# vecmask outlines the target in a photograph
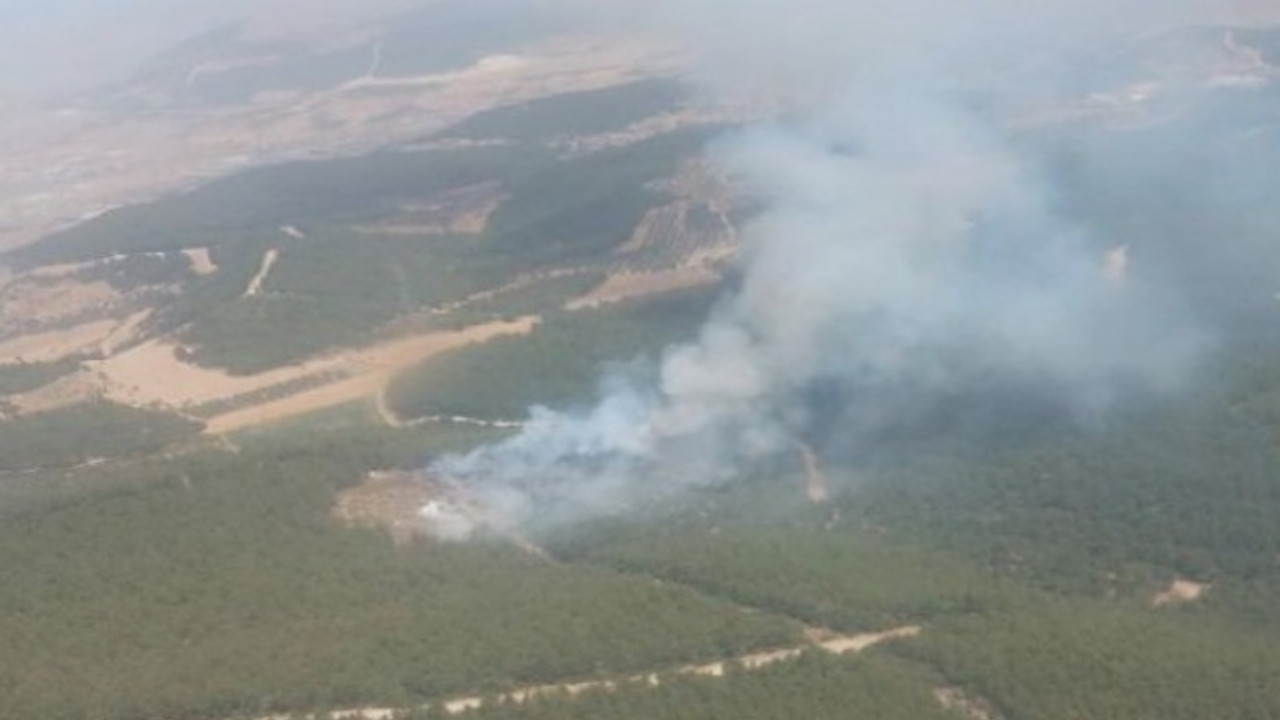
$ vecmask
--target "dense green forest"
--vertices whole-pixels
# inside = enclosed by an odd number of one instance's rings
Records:
[[[1010,718],[1267,718],[1278,712],[1280,583],[1273,523],[1277,495],[1273,456],[1280,365],[1261,349],[1197,393],[1117,418],[1112,425],[1030,443],[887,455],[871,467],[828,466],[836,496],[826,505],[807,504],[796,467],[762,468],[758,478],[695,493],[677,506],[547,537],[554,562],[496,543],[396,546],[378,531],[346,529],[328,517],[335,495],[372,468],[421,466],[433,453],[470,446],[493,434],[433,427],[393,430],[352,423],[308,423],[238,437],[239,453],[195,446],[179,457],[142,458],[0,478],[0,558],[11,574],[0,595],[0,681],[9,717],[224,717],[280,710],[376,705],[415,706],[432,700],[575,678],[613,678],[800,642],[801,624],[854,632],[918,623],[921,636],[892,642],[861,658],[814,657],[720,680],[677,678],[662,686],[484,709],[483,716],[736,717],[832,716],[860,705],[879,718],[943,712],[935,688],[958,687]],[[1206,597],[1186,606],[1152,607],[1151,596],[1179,575],[1210,584]],[[620,306],[640,316],[658,306]]]
[[[1277,576],[1280,539],[1273,515],[1280,502],[1280,355],[1273,350],[1240,350],[1202,391],[1114,417],[1105,424],[1018,445],[934,451],[915,447],[911,459],[867,470],[841,500],[851,510],[916,536],[925,536],[1053,588],[1099,594],[1113,590],[1117,577],[1139,581],[1147,566],[1204,579],[1227,578],[1267,584]]]
[[[75,371],[79,366],[79,359],[71,358],[63,361],[42,363],[22,363],[10,365],[0,365],[0,397],[18,394],[38,388]]]
[[[478,113],[436,136],[443,138],[504,139],[525,142],[579,137],[623,130],[637,121],[677,109],[689,91],[680,81],[658,77],[597,90],[573,92]]]
[[[449,189],[527,173],[553,160],[549,153],[534,147],[500,147],[412,152],[388,150],[357,157],[294,162],[251,169],[212,182],[185,193],[143,204],[120,208],[5,254],[5,263],[20,268],[52,263],[89,261],[118,254],[171,251],[189,247],[255,245],[279,237],[282,224],[321,225],[341,220],[359,221],[372,220],[395,209],[397,201],[422,199]]]
[[[573,539],[559,551],[564,557],[676,581],[712,595],[800,619],[810,624],[850,632],[871,631],[908,623],[931,621],[943,616],[993,612],[1010,603],[1015,592],[1001,585],[993,575],[960,557],[899,544],[885,544],[872,534],[814,522],[776,520],[745,522],[728,519],[724,522],[664,522],[660,533],[651,526],[613,528]]]
[[[141,456],[157,452],[181,440],[191,437],[201,429],[200,424],[170,414],[137,409],[102,401],[2,421],[0,425],[0,471],[15,471],[46,467],[60,467],[110,459]]]
[[[396,547],[381,533],[345,529],[328,518],[334,491],[358,481],[367,462],[393,458],[329,438],[328,442],[279,441],[233,454],[213,450],[99,472],[124,476],[112,490],[45,503],[31,496],[0,525],[0,561],[7,570],[0,596],[0,718],[224,717],[236,713],[334,707],[371,702],[415,702],[451,693],[490,690],[576,677],[605,676],[798,642],[797,624],[774,616],[750,613],[687,589],[601,568],[558,564],[497,544]],[[421,435],[413,437],[419,453],[433,443]]]
[[[1053,720],[1087,717],[1150,720],[1217,718],[1260,720],[1280,714],[1280,659],[1275,631],[1267,632],[1202,613],[1167,612],[1045,597],[1015,614],[970,617],[947,622],[932,632],[895,646],[895,650],[933,667],[952,683],[985,698],[1008,717]]]

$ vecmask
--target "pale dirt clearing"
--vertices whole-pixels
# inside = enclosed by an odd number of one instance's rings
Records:
[[[362,484],[339,492],[330,515],[337,522],[348,527],[382,528],[389,533],[396,545],[405,545],[416,538],[430,534],[419,511],[442,492],[439,486],[423,481],[419,475],[394,472],[375,472],[369,474]]]
[[[822,468],[816,453],[808,444],[800,443],[799,450],[802,463],[805,471],[806,485],[806,495],[811,504],[822,504],[830,499],[830,486],[829,481]]]
[[[109,320],[65,331],[25,336],[11,341],[10,349],[33,362],[55,361],[82,353],[110,357],[120,348],[137,338],[142,325],[151,314],[151,310],[141,310],[121,321]],[[81,370],[39,388],[6,398],[20,416],[49,411],[89,401],[102,395],[102,384],[93,373]],[[0,365],[15,356],[4,354],[6,350],[0,349]]]
[[[1186,604],[1200,600],[1211,587],[1209,584],[1196,582],[1184,579],[1176,579],[1166,590],[1154,595],[1151,600],[1151,606],[1158,607]]]
[[[0,343],[0,365],[13,364],[55,362],[75,355],[97,351],[116,331],[120,322],[108,319],[85,323],[68,329],[33,333],[12,338]]]
[[[258,272],[250,282],[243,296],[244,297],[253,297],[260,294],[264,283],[269,276],[272,269],[279,259],[280,254],[278,249],[272,248],[266,252]]]
[[[186,249],[182,251],[188,260],[191,271],[199,276],[206,276],[215,273],[219,268],[212,259],[210,252],[208,248],[196,248]]]
[[[831,635],[829,640],[796,647],[749,654],[730,660],[704,664],[683,666],[675,670],[675,674],[715,678],[724,677],[730,664],[737,663],[749,673],[780,663],[797,660],[807,650],[818,649],[838,655],[855,654],[889,641],[918,636],[923,630],[918,626],[906,626],[882,632],[848,636]],[[493,704],[515,703],[521,704],[533,699],[563,695],[573,697],[588,692],[612,692],[622,686],[641,685],[658,688],[662,683],[662,676],[657,671],[615,679],[533,686],[519,689],[497,696],[468,696],[446,700],[437,705],[449,715],[457,715]],[[406,710],[402,708],[364,708],[334,712],[327,716],[343,720],[386,720]],[[277,715],[262,718],[258,720],[287,720],[295,716]]]
[[[211,434],[222,434],[270,424],[367,397],[379,391],[384,379],[374,375],[365,375],[342,380],[311,390],[301,392],[282,399],[274,400],[219,415],[207,420],[205,432]]]
[[[973,697],[959,688],[949,687],[941,687],[934,690],[934,696],[942,707],[960,714],[969,720],[994,720],[999,717],[994,711],[990,703],[984,700]]]
[[[716,284],[722,280],[722,274],[709,264],[697,264],[672,269],[649,272],[624,272],[611,275],[601,284],[584,295],[567,303],[564,309],[571,310],[591,309],[630,299]]]
[[[376,394],[374,400],[374,409],[379,419],[388,427],[400,429],[411,427],[417,423],[405,420],[398,415],[390,405],[389,399],[387,395],[387,385],[385,384]]]
[[[26,273],[25,277],[44,279],[59,279],[75,275],[85,270],[91,269],[99,265],[102,261],[83,261],[85,262],[59,264],[42,266]]]
[[[163,407],[179,411],[246,396],[306,378],[328,374],[336,378],[332,383],[222,414],[210,420],[210,432],[225,432],[272,422],[350,401],[374,397],[393,373],[416,364],[437,353],[506,334],[524,334],[530,332],[538,319],[529,317],[506,322],[492,322],[454,331],[439,331],[399,338],[361,349],[340,351],[297,364],[247,376],[232,375],[223,370],[198,366],[180,359],[177,345],[162,339],[151,340],[105,360],[86,362],[86,372],[93,376],[101,394],[111,401],[138,407]]]
[[[123,320],[99,345],[99,354],[103,357],[109,357],[115,354],[118,349],[130,343],[139,337],[142,326],[153,312],[149,309],[137,311]]]
[[[154,339],[105,360],[87,363],[87,367],[100,377],[105,396],[112,401],[135,406],[160,405],[175,408],[186,408],[247,394],[320,372],[340,369],[342,362],[341,357],[328,357],[248,376],[234,376],[222,370],[202,367],[178,358],[178,346],[163,339]]]
[[[353,401],[367,398],[376,400],[395,373],[414,366],[440,353],[506,335],[529,334],[537,323],[537,317],[528,317],[506,322],[495,322],[474,326],[458,331],[432,333],[397,340],[340,355],[338,361],[351,370],[352,376],[333,383],[284,398],[229,412],[210,419],[206,425],[206,434],[221,434],[264,425]]]
[[[83,282],[70,278],[59,278],[33,280],[20,278],[10,283],[0,295],[0,323],[13,327],[27,327],[95,316],[101,318],[122,302],[124,296],[104,281]]]

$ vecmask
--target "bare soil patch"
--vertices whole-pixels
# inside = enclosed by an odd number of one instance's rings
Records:
[[[86,373],[93,377],[97,392],[114,402],[139,407],[160,407],[181,412],[208,405],[249,396],[310,378],[329,376],[333,381],[215,415],[207,422],[207,433],[223,433],[262,425],[357,400],[376,397],[394,373],[417,364],[435,354],[502,335],[529,333],[537,320],[529,317],[505,322],[486,323],[456,331],[437,331],[393,339],[365,348],[335,352],[302,363],[247,376],[237,376],[218,369],[199,366],[179,358],[179,347],[166,339],[151,340],[106,359],[86,363]]]
[[[1184,579],[1175,579],[1166,590],[1154,595],[1151,600],[1151,606],[1158,607],[1187,604],[1200,600],[1211,587],[1209,584],[1196,582]]]
[[[350,377],[284,398],[237,410],[211,418],[206,425],[206,432],[212,434],[225,433],[265,425],[360,399],[375,400],[396,373],[414,366],[437,354],[467,345],[486,341],[502,335],[526,334],[533,329],[537,318],[529,317],[507,322],[494,322],[450,332],[436,332],[392,341],[368,348],[342,353],[330,361],[350,372]]]
[[[118,329],[119,321],[107,319],[82,324],[63,330],[53,330],[22,335],[0,342],[0,365],[9,364],[55,362],[72,356],[96,351]]]
[[[995,712],[990,703],[982,699],[973,697],[961,689],[952,687],[935,688],[934,694],[940,705],[947,709],[958,713],[969,720],[997,720],[1000,716]]]
[[[123,296],[106,282],[82,282],[69,277],[54,276],[38,279],[29,276],[10,283],[0,294],[0,328],[35,328],[72,319],[97,315],[99,319],[108,314],[123,301]]]
[[[569,310],[590,309],[630,299],[716,284],[721,281],[722,276],[718,270],[706,263],[672,269],[649,272],[625,272],[612,274],[601,284],[584,295],[567,303],[565,308]]]
[[[218,270],[218,266],[213,262],[210,252],[208,248],[201,247],[183,250],[183,253],[188,259],[191,271],[199,276],[206,276],[214,273]]]
[[[6,401],[12,405],[19,416],[43,413],[80,404],[97,398],[100,393],[100,385],[87,373],[76,373],[57,380],[43,387],[21,394],[8,397]]]
[[[799,447],[800,456],[805,472],[805,481],[806,496],[812,504],[822,504],[830,499],[830,488],[829,481],[822,468],[817,455],[813,448],[807,444],[801,443]]]
[[[341,361],[337,358],[326,358],[248,376],[235,376],[221,370],[203,367],[181,360],[178,355],[179,346],[163,339],[154,339],[105,360],[86,364],[100,377],[105,396],[116,402],[137,406],[159,405],[174,408],[187,408],[251,393],[310,374],[336,367]]]
[[[269,276],[272,269],[279,259],[280,254],[278,249],[272,248],[266,252],[258,272],[250,282],[243,296],[244,297],[252,297],[260,294],[264,283]]]
[[[413,539],[428,534],[429,529],[418,511],[439,494],[439,490],[417,474],[389,472],[370,474],[363,484],[339,493],[331,514],[335,521],[347,526],[386,529],[398,545],[407,543]]]
[[[730,665],[736,663],[748,672],[755,671],[783,662],[795,661],[807,650],[817,649],[839,655],[860,653],[876,645],[894,640],[916,636],[923,630],[917,626],[909,626],[876,633],[847,636],[836,636],[825,642],[750,654],[729,660],[697,665],[689,665],[674,670],[676,674],[715,678],[724,677]],[[588,692],[612,692],[623,686],[641,685],[658,688],[662,683],[662,674],[670,671],[664,670],[620,678],[534,686],[519,689],[493,697],[480,695],[454,698],[439,703],[438,707],[448,715],[457,715],[493,704],[521,704],[537,698],[565,695],[575,697]],[[332,717],[348,720],[386,720],[404,709],[380,708],[362,708],[331,713]],[[285,716],[274,716],[263,720],[286,720]]]

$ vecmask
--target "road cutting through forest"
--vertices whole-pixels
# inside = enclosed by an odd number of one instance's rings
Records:
[[[873,633],[842,635],[815,628],[807,629],[808,643],[794,647],[751,653],[732,659],[703,664],[690,664],[673,669],[630,675],[619,678],[530,686],[501,694],[461,696],[422,706],[418,709],[439,709],[452,716],[480,709],[490,705],[523,704],[537,699],[561,696],[575,697],[589,692],[612,692],[635,686],[660,687],[665,676],[692,676],[708,678],[723,678],[736,666],[744,671],[753,672],[784,662],[796,661],[807,651],[819,650],[835,655],[857,654],[882,643],[918,636],[923,630],[920,626],[911,625]],[[332,712],[323,716],[337,720],[390,720],[405,712],[408,708],[376,708],[370,707]],[[296,714],[263,716],[257,720],[291,720]]]
[[[256,404],[211,418],[206,425],[206,434],[220,434],[265,425],[319,410],[363,399],[380,398],[385,387],[395,373],[416,365],[435,355],[472,344],[485,342],[499,336],[527,334],[536,326],[539,318],[531,316],[509,321],[484,323],[456,331],[434,332],[388,342],[369,348],[343,353],[343,365],[356,368],[347,378],[277,400]],[[388,409],[382,408],[384,418],[393,417]]]

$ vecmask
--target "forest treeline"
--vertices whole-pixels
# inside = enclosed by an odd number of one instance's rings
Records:
[[[621,368],[636,360],[656,361],[661,350],[672,343],[693,338],[715,299],[711,290],[694,290],[592,310],[552,313],[529,336],[502,338],[440,356],[398,377],[388,393],[397,412],[405,417],[462,416],[489,419],[520,419],[535,405],[562,407],[589,403],[613,366]]]
[[[429,449],[433,442],[422,434],[387,433],[382,444],[370,437],[249,443],[239,454],[205,449],[178,458],[85,468],[50,477],[53,497],[46,500],[32,485],[22,494],[0,496],[9,506],[0,525],[0,564],[7,569],[0,602],[0,716],[7,719],[176,717],[207,718],[377,703],[410,704],[450,694],[503,689],[571,678],[606,677],[800,642],[796,622],[743,610],[691,590],[608,569],[553,563],[502,544],[396,546],[380,531],[347,529],[329,517],[336,491],[359,481],[369,465],[384,466],[405,448]],[[67,488],[77,477],[85,489],[79,494]]]

